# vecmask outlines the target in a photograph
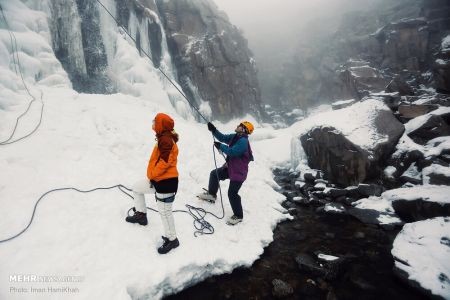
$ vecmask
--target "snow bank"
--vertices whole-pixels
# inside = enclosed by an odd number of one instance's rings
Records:
[[[437,218],[406,224],[396,238],[393,244],[392,254],[395,260],[395,267],[405,272],[408,279],[418,283],[424,289],[430,291],[433,295],[438,295],[446,299],[450,298],[450,230],[450,217],[440,217]]]
[[[40,299],[74,297],[78,299],[103,299],[160,298],[212,275],[226,273],[240,266],[250,266],[263,252],[263,248],[273,240],[273,230],[279,221],[289,218],[280,204],[286,198],[273,190],[274,183],[270,167],[289,159],[291,149],[279,145],[289,143],[291,136],[287,131],[279,133],[269,128],[251,140],[255,159],[250,166],[249,176],[241,190],[245,221],[234,227],[227,226],[224,219],[217,219],[208,214],[205,219],[215,227],[215,233],[194,238],[193,218],[186,213],[174,213],[180,247],[165,256],[159,255],[156,250],[161,243],[162,225],[158,214],[149,211],[149,225],[144,227],[124,222],[127,210],[135,204],[118,190],[97,191],[88,194],[66,191],[49,194],[40,202],[32,225],[22,236],[0,245],[0,299]],[[151,68],[151,62],[136,56],[136,52],[117,36],[116,74],[123,93],[111,95],[95,95],[79,94],[72,90],[66,75],[51,51],[45,14],[32,11],[16,0],[1,3],[18,38],[18,47],[29,56],[30,64],[24,65],[25,81],[31,84],[32,94],[43,90],[45,107],[42,125],[36,133],[21,142],[0,148],[0,241],[20,232],[28,223],[36,200],[47,191],[57,188],[74,187],[85,190],[121,184],[131,186],[135,180],[145,177],[148,159],[155,142],[150,123],[157,112],[166,112],[174,117],[177,131],[180,135],[179,148],[180,187],[173,207],[177,210],[185,209],[185,203],[201,207],[219,216],[223,215],[220,203],[213,205],[197,200],[194,195],[207,185],[209,173],[214,167],[212,138],[205,126],[183,116],[191,111],[170,97],[170,91]],[[14,73],[8,33],[0,28],[0,121],[0,137],[8,136],[18,114],[29,100],[25,93],[19,77]],[[40,276],[77,276],[81,282],[40,282],[8,282],[10,276],[26,274]],[[69,287],[77,291],[72,296],[63,291],[55,294],[41,293],[30,294],[30,286],[46,289],[49,285],[54,288]],[[39,107],[31,110],[22,121],[18,134],[24,132],[23,128],[35,125],[40,113]],[[228,181],[222,184],[225,218],[232,214],[227,197]],[[232,132],[240,120],[234,120],[226,124],[215,123],[225,133]],[[10,290],[11,286],[29,289],[26,293]],[[157,208],[151,196],[147,201],[147,206]],[[216,154],[219,167],[224,160]],[[40,80],[34,78],[41,71]],[[262,127],[257,126],[255,133]]]

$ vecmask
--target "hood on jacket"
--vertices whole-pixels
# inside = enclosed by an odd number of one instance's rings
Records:
[[[159,113],[155,116],[154,123],[155,121],[154,127],[156,134],[158,138],[164,135],[170,135],[177,143],[178,139],[178,135],[174,130],[174,120],[168,115],[163,113]]]

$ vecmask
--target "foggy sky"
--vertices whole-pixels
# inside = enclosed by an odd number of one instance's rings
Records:
[[[318,19],[323,19],[323,22],[329,22],[330,30],[336,27],[338,18],[346,11],[367,8],[369,3],[375,2],[375,0],[213,0],[221,10],[225,11],[230,19],[231,23],[243,30],[245,36],[249,41],[249,47],[254,52],[256,57],[273,53],[282,49],[286,49],[294,47],[293,41],[299,41],[303,33],[314,31],[314,28],[307,28],[311,20]]]

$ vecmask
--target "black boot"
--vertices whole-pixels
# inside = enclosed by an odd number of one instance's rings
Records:
[[[165,254],[172,250],[173,249],[178,247],[179,246],[179,242],[177,238],[175,240],[171,241],[167,238],[163,236],[162,238],[163,240],[164,241],[162,246],[158,248],[158,253],[161,254]]]
[[[130,215],[126,217],[126,221],[132,223],[137,223],[141,225],[146,225],[148,224],[147,215],[146,213],[143,213],[135,210],[134,206],[133,208],[134,213],[131,217]]]

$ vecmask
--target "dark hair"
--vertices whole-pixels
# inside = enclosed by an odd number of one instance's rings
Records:
[[[243,128],[245,133],[248,134],[249,134],[248,130],[246,126],[244,124],[240,123],[239,126]]]

